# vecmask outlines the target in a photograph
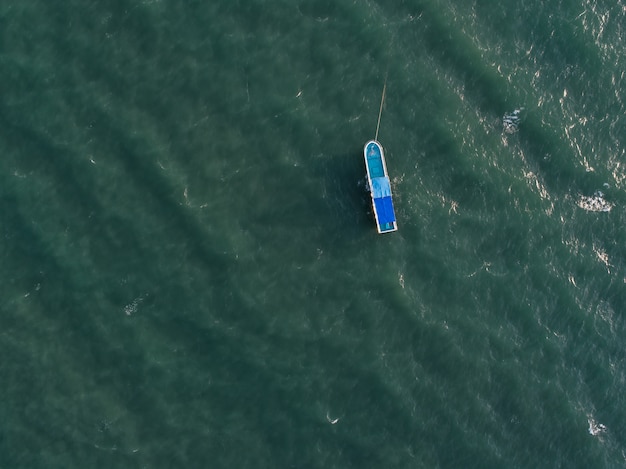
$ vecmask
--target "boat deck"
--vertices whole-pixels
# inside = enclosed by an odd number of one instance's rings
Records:
[[[373,140],[366,143],[364,149],[364,153],[368,179],[372,200],[372,205],[376,221],[378,233],[383,233],[397,231],[397,226],[391,191],[390,181],[388,176],[384,154],[382,147],[377,141]]]

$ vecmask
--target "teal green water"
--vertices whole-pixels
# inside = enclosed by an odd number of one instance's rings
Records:
[[[106,2],[23,0],[0,5],[0,232],[0,468],[613,468],[626,466],[626,291],[624,215],[626,173],[625,68],[625,0],[499,2],[408,0],[393,6],[371,1],[116,1]],[[364,186],[363,144],[374,136],[382,88],[387,76],[387,93],[379,132],[392,182],[399,232],[378,236]],[[614,208],[608,213],[589,212],[576,204],[599,189]],[[524,107],[517,133],[503,133],[503,115]]]

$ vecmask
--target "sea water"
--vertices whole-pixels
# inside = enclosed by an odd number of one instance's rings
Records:
[[[1,4],[0,92],[0,260],[0,468],[172,467],[203,468],[613,468],[626,466],[626,275],[625,270],[625,0],[467,1],[409,0],[398,3],[312,0],[118,1],[113,2],[21,0]],[[385,150],[400,230],[378,236],[364,183],[363,143],[374,137],[383,83],[387,85],[378,138]],[[600,191],[613,209],[607,212],[586,211],[577,202]]]

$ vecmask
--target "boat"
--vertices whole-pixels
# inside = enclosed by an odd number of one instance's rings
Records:
[[[377,229],[379,234],[397,231],[397,223],[392,198],[390,179],[389,179],[382,145],[376,140],[369,140],[364,147],[364,156],[367,172],[367,180],[372,201],[372,206],[376,222]]]

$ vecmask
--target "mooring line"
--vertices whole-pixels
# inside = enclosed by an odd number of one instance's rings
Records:
[[[384,85],[381,98],[381,101],[376,129],[375,140],[378,141],[378,137],[379,129],[381,118],[384,101],[386,89],[387,77],[387,73],[386,75]]]

